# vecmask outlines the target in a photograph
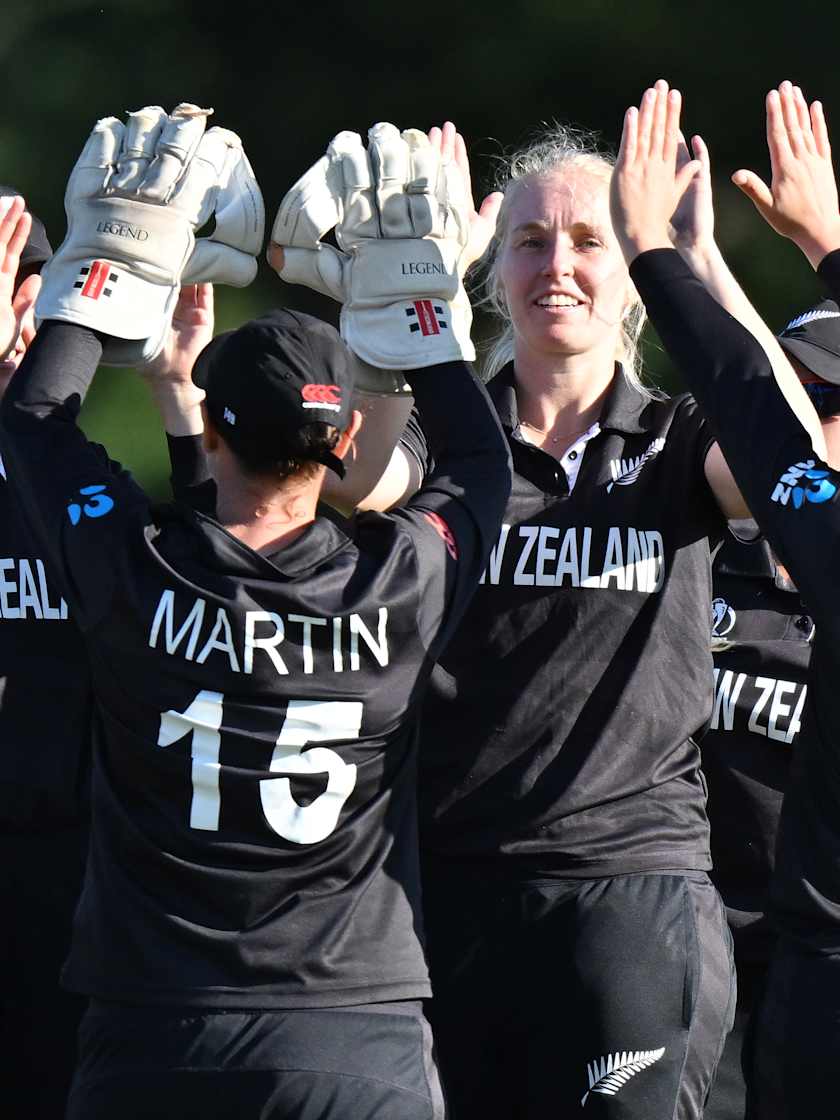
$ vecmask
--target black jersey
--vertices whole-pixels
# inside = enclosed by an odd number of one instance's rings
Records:
[[[674,250],[656,250],[639,255],[630,271],[658,332],[717,431],[724,454],[760,527],[798,586],[816,624],[801,735],[791,763],[790,781],[782,809],[771,898],[775,920],[785,936],[817,950],[840,953],[840,706],[838,702],[840,654],[840,474],[814,456],[810,438],[789,407],[777,385],[768,358],[759,343],[710,296]],[[840,294],[840,251],[827,256],[818,269],[836,299]]]
[[[0,456],[0,694],[0,830],[46,831],[74,824],[87,816],[92,707],[89,669],[84,644],[44,550],[35,543],[20,505],[13,479],[7,477],[6,466]],[[197,437],[168,437],[174,494],[197,492],[205,473]]]
[[[734,935],[738,962],[767,963],[774,937],[766,911],[782,800],[788,781],[792,752],[798,748],[807,693],[806,678],[815,624],[793,583],[778,565],[765,539],[742,541],[729,535],[715,560],[713,572],[713,643],[715,695],[710,725],[700,745],[709,794],[707,809],[711,827],[712,877],[726,904],[729,923]]]
[[[513,453],[514,481],[503,524],[479,588],[458,631],[434,671],[421,729],[421,821],[425,851],[449,859],[477,860],[503,854],[508,873],[526,876],[597,877],[658,868],[706,869],[710,866],[704,791],[695,736],[710,716],[712,671],[708,631],[711,595],[709,536],[721,532],[723,521],[704,477],[703,464],[713,438],[690,398],[649,399],[631,387],[618,371],[600,419],[600,432],[587,439],[571,494],[562,464],[520,436],[512,365],[488,385]]]
[[[91,708],[89,674],[83,645],[44,549],[33,542],[5,464],[0,458],[0,830],[47,830],[75,823],[84,812],[84,793],[89,751]]]
[[[298,539],[271,557],[253,551],[204,515],[178,506],[155,511],[134,481],[85,440],[74,419],[102,347],[90,331],[50,322],[41,328],[2,405],[4,440],[38,539],[61,574],[90,655],[96,706],[91,852],[65,982],[104,999],[227,1007],[326,1006],[425,996],[429,990],[418,932],[414,737],[411,724],[425,676],[476,583],[500,520],[509,478],[506,447],[477,380],[458,362],[416,374],[414,390],[434,434],[438,468],[424,489],[398,514],[361,516],[349,530],[319,517]]]

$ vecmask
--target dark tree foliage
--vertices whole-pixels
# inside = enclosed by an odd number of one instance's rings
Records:
[[[747,166],[767,175],[762,101],[766,90],[788,76],[826,104],[830,126],[840,115],[840,85],[836,79],[840,17],[832,7],[806,0],[793,7],[778,0],[755,3],[590,0],[577,5],[550,0],[485,0],[480,4],[414,5],[385,0],[362,0],[356,4],[194,0],[4,0],[1,52],[6,111],[0,121],[0,180],[16,184],[46,223],[56,245],[63,235],[62,187],[82,142],[95,118],[156,102],[170,108],[181,99],[215,107],[215,122],[240,132],[265,194],[269,226],[281,195],[342,127],[365,131],[376,119],[426,128],[447,118],[455,120],[470,142],[477,189],[491,180],[496,159],[547,121],[572,121],[596,130],[616,145],[624,110],[659,75],[684,90],[686,129],[701,133],[710,145],[715,176],[718,237],[737,274],[772,326],[779,326],[818,295],[818,283],[796,251],[769,231],[727,178],[736,167]],[[164,489],[164,447],[142,385],[125,371],[106,371],[98,380],[86,412],[88,428],[159,493]],[[278,303],[287,303],[335,320],[336,310],[328,301],[282,284],[263,262],[256,284],[244,292],[217,292],[218,326],[225,328]],[[671,388],[679,387],[652,336],[646,344],[652,377]],[[479,316],[478,330],[485,335],[493,326]]]

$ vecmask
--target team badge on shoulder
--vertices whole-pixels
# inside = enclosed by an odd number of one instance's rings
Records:
[[[736,619],[736,611],[722,598],[717,597],[712,602],[712,625],[711,630],[713,638],[721,638],[731,632],[734,627]]]
[[[67,510],[71,525],[78,525],[82,517],[96,519],[107,515],[114,507],[114,501],[106,492],[106,486],[101,484],[83,487],[79,489],[79,495],[89,500],[85,501],[74,501],[68,504]]]
[[[781,476],[771,495],[771,500],[786,507],[789,503],[796,509],[800,509],[805,503],[818,504],[831,500],[837,492],[837,486],[829,477],[830,473],[827,469],[818,468],[815,460],[809,459],[791,465]]]

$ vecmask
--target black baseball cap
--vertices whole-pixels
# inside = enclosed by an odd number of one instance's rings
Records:
[[[802,364],[814,378],[835,385],[840,385],[840,308],[834,300],[825,300],[792,319],[777,336],[782,347]]]
[[[334,327],[307,314],[280,308],[212,339],[199,356],[192,372],[192,381],[206,392],[205,404],[215,425],[234,451],[247,449],[252,456],[269,461],[299,454],[313,458],[300,450],[300,429],[318,420],[342,430],[349,424],[354,381],[349,353]],[[329,451],[314,457],[343,478],[345,469],[340,459]]]
[[[44,262],[51,257],[53,251],[47,236],[44,224],[30,211],[32,225],[28,239],[21,254],[17,278],[18,283],[28,275],[34,272],[39,271]],[[18,196],[21,192],[12,187],[0,184],[0,197]]]

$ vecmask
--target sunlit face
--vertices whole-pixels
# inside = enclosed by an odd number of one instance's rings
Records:
[[[35,335],[35,319],[34,312],[36,299],[40,288],[40,276],[32,275],[22,282],[14,298],[14,310],[18,317],[19,327],[18,336],[14,345],[4,360],[0,362],[0,398],[4,393],[13,375],[19,366],[27,349]]]
[[[630,301],[629,275],[609,218],[609,185],[605,178],[585,169],[573,168],[523,180],[515,186],[507,215],[506,234],[499,258],[499,275],[513,323],[517,354],[524,347],[534,355],[556,356],[602,351],[610,358],[617,352],[622,316]]]

